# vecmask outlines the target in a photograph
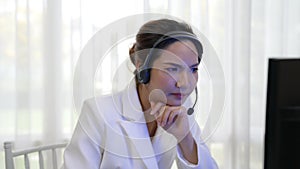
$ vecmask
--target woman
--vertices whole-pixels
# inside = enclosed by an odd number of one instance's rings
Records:
[[[69,169],[77,169],[88,168],[86,169],[137,168],[164,169],[171,168],[175,159],[178,167],[179,168],[190,168],[213,169],[218,168],[208,149],[200,140],[200,130],[193,116],[189,116],[193,111],[188,97],[196,88],[198,77],[198,67],[200,63],[202,54],[202,46],[190,27],[186,24],[171,20],[163,19],[148,22],[141,27],[136,37],[136,42],[129,52],[131,61],[136,66],[135,77],[135,81],[131,82],[125,90],[118,93],[106,96],[102,96],[85,101],[82,110],[79,120],[70,143],[66,149],[64,155],[64,168]]]

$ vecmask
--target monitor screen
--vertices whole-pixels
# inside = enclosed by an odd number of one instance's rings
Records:
[[[264,164],[264,169],[300,169],[300,58],[298,59],[269,59],[267,90],[266,120],[265,141]]]

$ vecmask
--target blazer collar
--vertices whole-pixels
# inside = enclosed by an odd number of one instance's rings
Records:
[[[135,81],[133,79],[128,86],[126,90],[124,90],[121,97],[122,101],[122,109],[123,117],[126,119],[118,122],[122,128],[127,143],[130,148],[130,153],[133,158],[140,158],[143,162],[146,168],[151,168],[158,169],[157,161],[156,158],[151,141],[149,137],[148,131],[144,115],[139,99],[136,87]]]
[[[142,123],[129,121],[122,120],[124,121],[120,121],[120,126],[122,127],[125,139],[128,146],[129,154],[130,154],[132,158],[139,159],[143,162],[147,169],[148,168],[158,169],[158,164],[154,150],[150,139],[148,133],[148,131],[146,123]]]
[[[134,121],[140,123],[145,123],[144,113],[142,110],[141,104],[139,98],[135,82],[133,79],[122,94],[122,109],[123,117],[130,121]]]

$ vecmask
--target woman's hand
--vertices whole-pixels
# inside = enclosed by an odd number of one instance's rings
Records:
[[[176,138],[183,155],[185,159],[189,161],[190,163],[197,164],[198,162],[197,150],[197,146],[195,141],[190,131],[189,126],[187,111],[185,107],[181,106],[172,106],[164,105],[166,104],[160,102],[156,103],[151,102],[151,110],[150,114],[154,116],[157,122],[157,124],[167,131],[168,133],[172,134]]]
[[[176,137],[177,141],[180,142],[189,132],[189,125],[186,108],[182,106],[170,106],[166,105],[163,103],[159,102],[155,103],[151,102],[151,110],[150,114],[154,116],[157,122],[157,124],[167,131],[169,133]]]

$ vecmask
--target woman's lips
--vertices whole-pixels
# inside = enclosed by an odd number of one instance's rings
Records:
[[[181,93],[171,93],[171,97],[172,96],[176,99],[182,100],[186,95]]]

